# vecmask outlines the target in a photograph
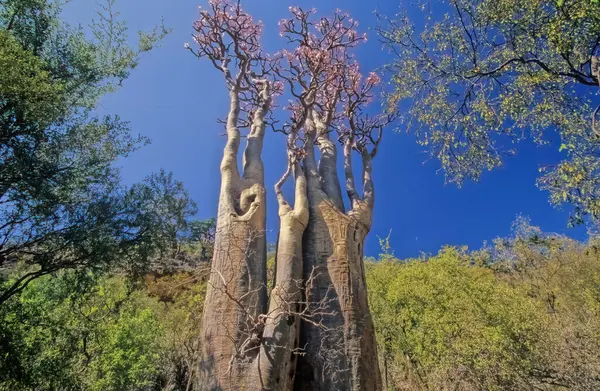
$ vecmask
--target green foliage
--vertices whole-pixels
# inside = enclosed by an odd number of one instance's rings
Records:
[[[267,276],[266,283],[267,289],[273,289],[275,285],[276,265],[276,254],[273,252],[269,252],[267,256]]]
[[[150,176],[142,183],[127,189],[120,184],[119,172],[114,163],[146,143],[144,138],[133,135],[127,124],[114,115],[96,119],[91,114],[100,97],[116,88],[137,64],[140,54],[151,49],[168,31],[161,26],[149,33],[140,33],[139,48],[127,45],[127,27],[114,10],[114,0],[107,0],[88,31],[66,25],[59,18],[63,2],[48,0],[7,0],[0,3],[0,65],[3,69],[0,84],[0,266],[14,268],[20,264],[21,275],[13,274],[9,282],[0,274],[0,304],[22,291],[31,280],[64,268],[84,270],[99,269],[115,264],[132,271],[139,271],[152,259],[174,244],[178,231],[185,229],[187,217],[194,212],[194,206],[181,184],[164,172]]]
[[[498,259],[492,266],[498,276],[512,284],[524,288],[528,295],[543,305],[549,315],[549,321],[546,325],[544,342],[548,352],[548,365],[537,374],[546,376],[546,380],[559,384],[564,384],[572,390],[589,390],[598,388],[598,374],[600,370],[600,284],[600,253],[596,238],[585,245],[564,237],[544,234],[536,227],[531,228],[526,221],[517,226],[515,239],[496,243],[496,249],[500,251]]]
[[[148,291],[151,296],[156,298],[163,303],[157,310],[158,317],[164,329],[164,333],[161,339],[161,370],[157,381],[163,388],[183,391],[188,390],[191,380],[195,377],[200,350],[200,342],[198,335],[200,328],[209,272],[209,265],[197,269],[195,273],[178,273],[157,278],[148,284]]]
[[[140,291],[131,291],[124,279],[116,277],[97,280],[89,275],[84,278],[72,273],[62,273],[56,278],[45,277],[37,280],[15,300],[2,309],[2,326],[3,344],[12,345],[7,357],[3,357],[2,365],[6,370],[0,376],[0,390],[15,390],[66,389],[73,390],[142,390],[152,384],[158,371],[159,353],[158,337],[162,329],[153,310],[154,302]]]
[[[380,36],[396,58],[388,67],[394,88],[389,97],[389,105],[406,107],[406,126],[415,131],[421,144],[430,148],[432,157],[439,159],[448,181],[460,184],[466,179],[478,179],[484,171],[500,166],[504,157],[515,152],[513,144],[527,138],[539,144],[549,143],[548,133],[557,132],[561,141],[555,146],[565,154],[565,160],[555,167],[545,167],[538,186],[551,192],[551,203],[558,205],[567,202],[575,206],[571,223],[581,223],[585,216],[600,217],[597,195],[600,191],[597,132],[592,131],[592,119],[599,82],[595,64],[600,54],[600,3],[588,0],[542,1],[518,0],[449,0],[441,4],[435,3],[435,8],[447,11],[444,16],[426,24],[419,32],[409,19],[401,16],[396,21],[384,21],[379,30]]]
[[[205,295],[207,270],[200,269],[197,274],[181,273],[163,276],[148,275],[146,283],[141,285],[121,276],[103,277],[71,272],[61,272],[55,277],[45,276],[33,281],[23,293],[0,309],[0,390],[40,390],[131,391],[161,389],[185,391],[194,375],[200,346],[197,338]]]
[[[45,70],[45,65],[43,61],[32,53],[24,49],[13,35],[4,30],[0,32],[0,67],[4,70],[0,76],[0,90],[3,96],[3,106],[10,104],[14,107],[16,117],[23,118],[23,121],[44,126],[50,123],[64,111],[62,99],[64,91],[64,85],[53,81],[49,72]],[[4,117],[3,126],[9,125]]]
[[[127,190],[114,183],[109,183],[110,187],[104,188],[96,184],[89,192],[70,194],[80,197],[73,202],[57,204],[50,221],[44,222],[38,214],[33,216],[35,225],[20,225],[29,231],[15,233],[16,237],[13,242],[9,241],[2,251],[14,257],[19,273],[8,279],[0,287],[0,303],[6,302],[12,296],[20,292],[33,280],[65,268],[81,270],[104,270],[117,267],[138,274],[142,273],[152,260],[175,245],[177,232],[186,225],[185,218],[193,213],[194,209],[181,183],[173,180],[172,175],[161,173],[149,176],[144,182]]]
[[[514,238],[497,241],[493,248],[469,254],[464,249],[446,248],[434,257],[402,261],[386,257],[380,261],[367,263],[367,281],[369,289],[369,301],[375,325],[381,364],[387,389],[392,390],[590,390],[599,388],[600,358],[600,252],[594,242],[584,245],[564,237],[543,234],[538,228],[530,226],[527,220],[520,220],[516,226]]]
[[[200,256],[202,261],[207,261],[211,260],[213,251],[216,232],[216,218],[212,218],[207,220],[197,220],[190,222],[189,231],[190,233],[189,238],[189,242],[200,247]]]
[[[5,0],[0,5],[0,27],[14,36],[25,49],[41,59],[54,79],[64,84],[69,103],[76,107],[94,107],[101,96],[116,89],[137,65],[141,54],[154,48],[170,30],[161,25],[148,32],[139,31],[138,47],[131,47],[128,43],[128,27],[116,10],[116,0],[105,0],[99,4],[96,16],[89,25],[87,30],[80,26],[76,27],[70,26],[60,19],[60,14],[65,3],[59,0]]]
[[[491,270],[472,266],[467,256],[455,249],[445,249],[437,256],[423,261],[411,261],[404,265],[389,261],[382,265],[371,265],[368,274],[369,293],[379,341],[384,341],[383,353],[414,374],[426,389],[443,389],[450,383],[462,390],[467,385],[480,385],[481,389],[492,390],[527,389],[528,376],[539,354],[531,348],[540,338],[542,317],[537,303],[515,288],[496,280]]]
[[[477,252],[468,252],[463,248],[444,248],[437,256],[399,261],[394,258],[388,240],[382,240],[384,251],[380,260],[366,263],[369,302],[376,329],[378,349],[387,390],[564,390],[585,391],[600,388],[600,249],[595,238],[585,245],[563,237],[545,234],[521,218],[515,225],[514,238],[497,240],[493,247]],[[181,271],[168,274],[148,273],[143,284],[122,275],[105,276],[64,271],[34,280],[19,296],[0,307],[0,390],[157,390],[186,390],[196,373],[196,365],[201,346],[198,337],[210,266],[201,262],[196,272]]]

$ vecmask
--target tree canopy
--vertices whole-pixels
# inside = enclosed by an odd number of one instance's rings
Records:
[[[139,47],[133,48],[127,44],[127,27],[113,7],[114,1],[110,0],[102,7],[87,31],[69,26],[60,20],[61,2],[38,0],[8,0],[0,3],[0,65],[3,70],[0,78],[0,268],[22,265],[22,275],[14,276],[0,288],[0,304],[21,290],[34,278],[65,268],[100,268],[117,261],[129,269],[140,265],[175,239],[177,231],[185,227],[187,217],[195,210],[182,184],[163,172],[149,176],[146,181],[128,189],[121,184],[116,162],[149,141],[132,133],[128,125],[117,116],[96,117],[93,113],[100,97],[116,88],[136,65],[140,54],[151,49],[168,31],[162,26],[149,33],[140,33]]]
[[[596,124],[600,45],[600,3],[587,0],[556,0],[540,1],[518,0],[448,0],[435,7],[436,11],[429,16],[422,29],[405,15],[393,20],[381,17],[380,38],[395,57],[389,68],[394,90],[389,96],[389,105],[406,107],[405,121],[409,129],[415,131],[421,144],[429,148],[432,157],[439,159],[448,181],[460,184],[466,179],[478,179],[484,171],[500,166],[506,156],[514,153],[514,143],[528,138],[539,144],[551,143],[564,154],[563,160],[540,167],[542,174],[537,185],[550,192],[551,202],[556,205],[567,202],[575,206],[570,223],[581,223],[588,214],[593,219],[600,217],[599,144],[600,125]],[[429,9],[425,1],[422,9]]]
[[[598,324],[598,248],[594,241],[584,244],[562,236],[544,233],[522,218],[516,225],[514,236],[496,240],[494,244],[481,251],[470,252],[463,248],[447,247],[434,256],[424,256],[417,259],[399,260],[384,254],[379,262],[367,263],[367,281],[386,387],[390,390],[586,390],[597,389],[600,366]]]

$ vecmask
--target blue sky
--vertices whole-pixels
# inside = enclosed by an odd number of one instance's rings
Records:
[[[220,135],[224,129],[215,120],[226,115],[228,102],[222,76],[206,61],[199,61],[183,48],[184,42],[190,41],[192,21],[197,17],[197,5],[205,5],[206,1],[192,0],[121,0],[117,8],[129,23],[132,34],[138,29],[149,29],[162,18],[173,31],[159,48],[144,56],[139,66],[119,91],[103,98],[99,114],[117,114],[130,121],[133,131],[152,138],[152,143],[121,162],[123,177],[127,183],[133,183],[162,168],[173,171],[177,178],[183,181],[199,208],[198,218],[208,218],[216,214],[219,185],[219,165],[225,138]],[[374,223],[366,245],[366,255],[376,255],[379,251],[377,236],[385,237],[392,230],[391,243],[398,257],[418,256],[421,252],[434,253],[444,244],[463,245],[478,249],[486,241],[509,234],[511,224],[519,214],[527,215],[545,231],[563,233],[581,239],[585,238],[585,227],[567,228],[567,211],[554,209],[548,204],[548,194],[539,190],[535,185],[539,165],[556,161],[558,155],[557,146],[536,147],[527,143],[522,144],[517,155],[506,161],[505,166],[483,176],[480,183],[468,183],[461,189],[445,184],[437,160],[426,161],[428,156],[416,143],[412,134],[390,132],[386,135],[374,164],[374,177],[376,192]],[[347,11],[360,22],[360,31],[368,33],[370,40],[357,52],[363,71],[371,70],[390,60],[388,54],[382,50],[371,27],[375,24],[374,9],[391,16],[397,12],[400,2],[387,0],[303,0],[292,3],[282,0],[248,0],[243,2],[245,9],[265,23],[264,46],[269,51],[275,51],[283,44],[277,32],[277,21],[288,15],[288,6],[315,7],[320,14],[330,14],[336,7]],[[275,241],[278,223],[276,203],[271,188],[285,169],[285,158],[282,134],[268,133],[264,153],[269,208],[268,213],[269,240]],[[69,4],[65,11],[65,17],[69,22],[86,24],[93,15],[96,0],[79,0]],[[419,11],[415,7],[409,15],[419,19]]]

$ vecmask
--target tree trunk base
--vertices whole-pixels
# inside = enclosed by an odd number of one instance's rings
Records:
[[[334,391],[375,391],[383,389],[379,370],[373,322],[368,307],[363,256],[363,245],[369,227],[354,216],[341,213],[329,200],[321,199],[310,206],[310,221],[304,236],[303,246],[304,258],[304,279],[308,278],[314,267],[317,274],[315,284],[307,289],[307,303],[311,304],[327,302],[329,312],[322,314],[319,325],[306,322],[302,323],[300,346],[306,348],[306,354],[299,358],[295,390]]]

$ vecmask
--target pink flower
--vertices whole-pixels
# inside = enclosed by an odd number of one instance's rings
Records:
[[[368,85],[377,85],[381,83],[381,79],[380,79],[379,75],[371,71],[365,81]]]
[[[272,87],[272,91],[273,95],[278,96],[282,95],[284,91],[284,83],[281,81],[277,81],[273,83]]]
[[[287,19],[281,19],[278,23],[279,30],[280,36],[282,36],[288,31],[289,27],[288,23],[289,23]]]

